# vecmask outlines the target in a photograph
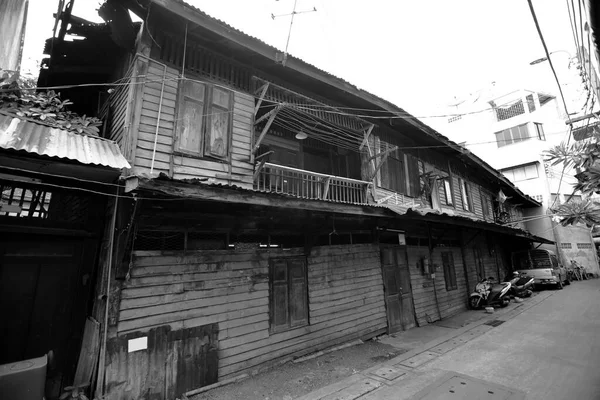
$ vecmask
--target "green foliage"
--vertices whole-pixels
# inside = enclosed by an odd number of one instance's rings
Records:
[[[562,226],[566,226],[584,224],[588,226],[592,226],[600,224],[600,207],[598,207],[598,203],[593,202],[589,200],[570,202],[560,205],[553,210],[556,214],[556,221],[560,223]]]
[[[68,100],[61,100],[60,94],[52,90],[45,92],[36,92],[32,89],[26,89],[32,82],[20,80],[17,72],[11,76],[5,71],[0,71],[0,110],[9,112],[23,118],[38,120],[61,129],[75,131],[81,134],[96,136],[99,134],[99,128],[102,124],[100,119],[93,117],[82,116],[67,110],[67,106],[74,104]]]
[[[600,132],[594,128],[590,137],[582,141],[575,141],[569,145],[562,143],[545,152],[545,160],[555,166],[560,164],[567,168],[573,168],[577,170],[576,177],[578,181],[573,187],[574,191],[579,191],[589,196],[600,192]],[[579,202],[569,202],[554,209],[558,216],[557,221],[564,226],[582,224],[593,226],[600,223],[600,204],[588,200]]]

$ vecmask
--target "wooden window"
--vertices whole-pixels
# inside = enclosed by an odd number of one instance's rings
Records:
[[[462,179],[459,180],[461,190],[463,209],[467,211],[473,211],[473,207],[472,203],[471,192],[469,183]]]
[[[188,80],[182,80],[180,87],[180,98],[177,128],[176,151],[200,157],[204,156],[226,160],[229,156],[229,147],[231,132],[231,118],[233,102],[231,92],[225,89],[206,84]]]
[[[474,257],[476,265],[476,269],[478,277],[480,280],[485,278],[485,269],[482,256],[481,251],[478,247],[473,249],[474,255]]]
[[[407,191],[407,195],[413,197],[419,196],[421,188],[420,185],[420,181],[418,160],[416,157],[407,154],[405,158],[406,170]]]
[[[442,261],[444,273],[445,282],[447,291],[457,289],[456,275],[454,261],[452,252],[442,252]]]
[[[486,194],[481,193],[481,199],[482,213],[485,220],[491,216],[490,201],[489,196]]]
[[[398,155],[392,152],[388,157],[384,165],[384,169],[382,179],[382,186],[385,188],[401,194],[406,194],[405,168],[404,163],[404,159],[402,154]]]
[[[307,278],[306,263],[304,258],[279,258],[270,260],[270,328],[272,332],[277,332],[286,330],[300,326],[308,325],[308,309]]]
[[[452,187],[451,183],[449,179],[450,178],[444,178],[443,181],[444,196],[445,204],[449,206],[454,206]]]

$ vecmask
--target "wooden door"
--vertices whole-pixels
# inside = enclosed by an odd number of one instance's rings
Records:
[[[72,353],[79,344],[71,343],[74,336],[78,335],[81,323],[72,320],[76,305],[82,302],[77,299],[81,283],[80,268],[82,249],[82,240],[54,240],[48,237],[39,238],[31,235],[29,240],[8,240],[0,244],[0,318],[4,321],[0,325],[0,364],[43,356],[53,349],[55,367],[59,374],[72,369]]]
[[[389,247],[381,249],[381,254],[383,273],[384,291],[388,321],[388,332],[391,333],[412,328],[416,325],[414,315],[414,309],[410,279],[410,274],[406,258],[405,247]]]

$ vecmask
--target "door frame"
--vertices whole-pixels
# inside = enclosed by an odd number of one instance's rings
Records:
[[[390,249],[390,248],[398,250],[403,254],[407,272],[408,272],[408,283],[410,290],[410,294],[412,301],[412,306],[410,311],[412,314],[414,322],[416,327],[418,326],[417,322],[417,318],[415,310],[414,300],[414,296],[412,288],[412,281],[409,262],[408,257],[408,246],[404,245],[390,244],[379,244],[380,254],[380,259],[382,276],[384,293],[384,298],[386,309],[386,319],[388,319],[388,333],[390,333],[390,322],[387,313],[388,306],[387,303],[387,299],[385,283],[385,267],[382,260],[382,252],[386,249]],[[404,331],[412,328],[405,328],[403,323],[401,322],[400,330]],[[402,305],[402,294],[400,294],[400,303],[401,313],[403,308]]]

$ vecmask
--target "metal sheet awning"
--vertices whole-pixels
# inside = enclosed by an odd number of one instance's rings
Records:
[[[464,217],[466,216],[453,215],[432,209],[421,209],[402,206],[398,206],[391,204],[381,204],[396,213],[404,219],[410,219],[449,224],[454,225],[487,230],[503,234],[511,235],[539,243],[546,244],[555,244],[555,242],[539,236],[531,234],[531,233],[522,229],[505,226],[492,222],[483,221],[479,219]]]
[[[22,151],[43,156],[54,157],[76,161],[83,164],[96,165],[115,169],[132,168],[121,152],[118,145],[113,141],[93,136],[85,135],[18,118],[12,115],[0,114],[0,149]]]

